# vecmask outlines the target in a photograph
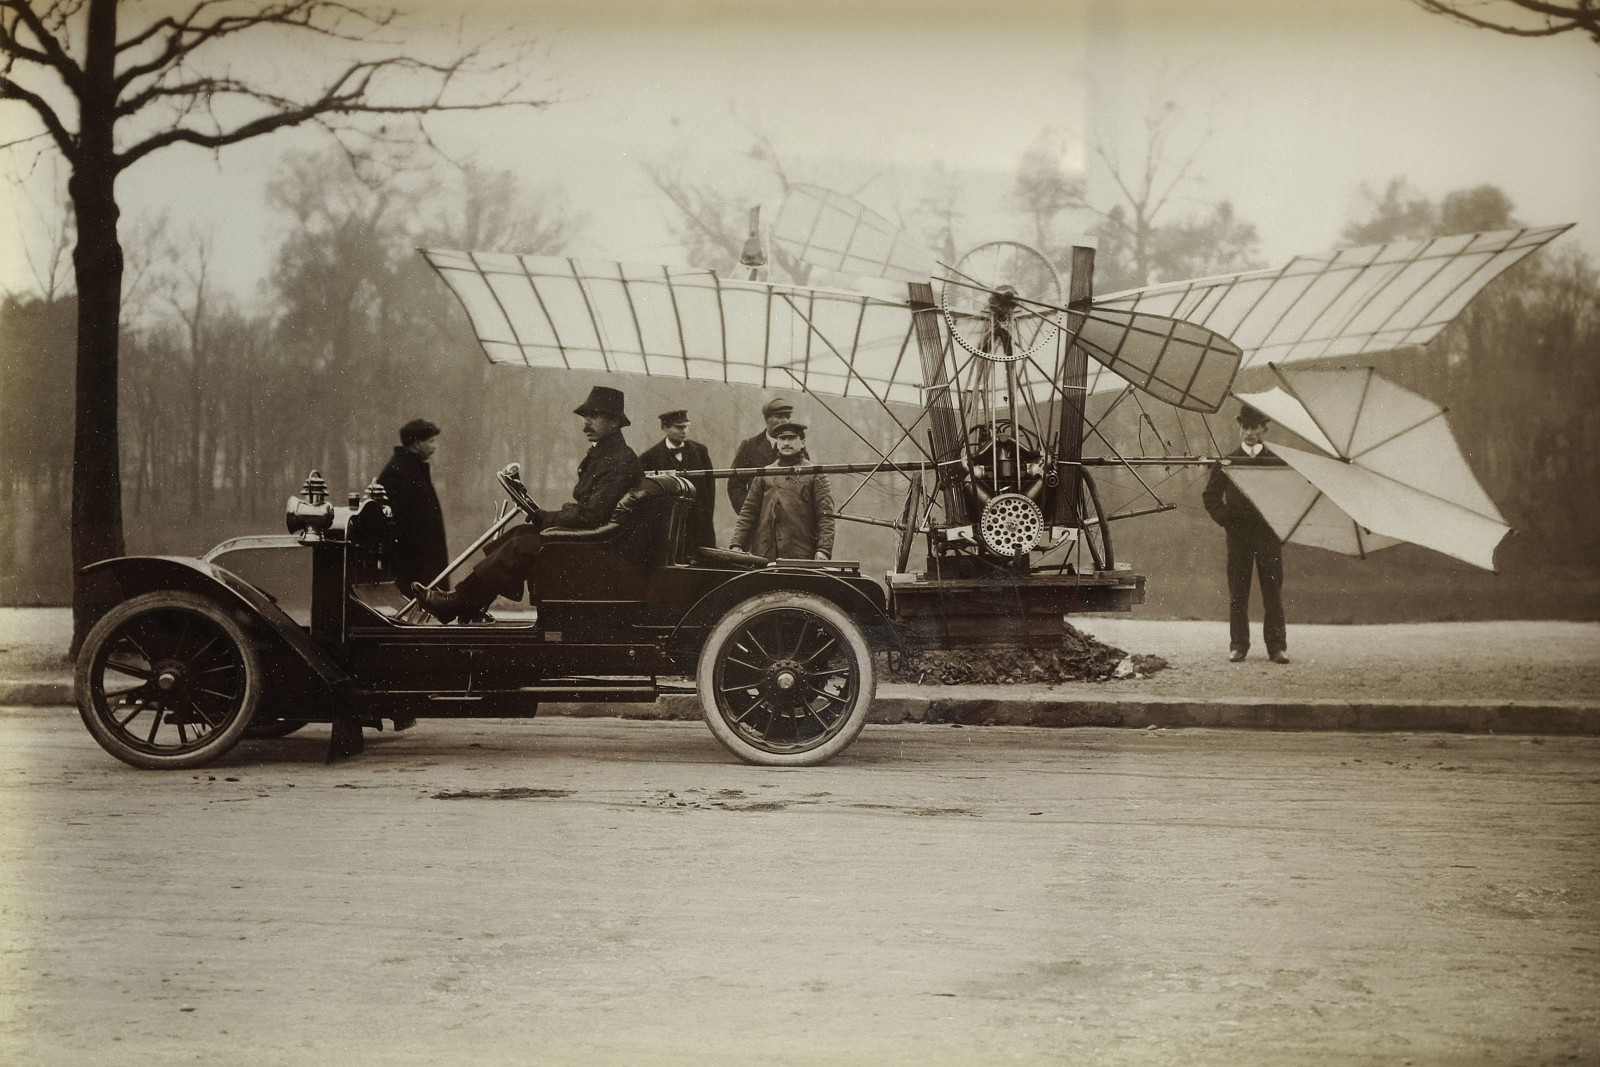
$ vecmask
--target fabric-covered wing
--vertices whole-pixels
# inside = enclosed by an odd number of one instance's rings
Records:
[[[1510,528],[1503,522],[1400,482],[1362,466],[1284,446],[1273,446],[1273,450],[1361,526],[1383,536],[1421,545],[1492,571],[1494,550]]]
[[[1400,543],[1399,539],[1380,535],[1364,528],[1294,467],[1239,466],[1228,469],[1228,476],[1257,508],[1282,541],[1302,544],[1362,558],[1370,553]]]
[[[921,405],[921,371],[908,304],[887,295],[888,285],[882,295],[723,279],[711,271],[514,254],[421,250],[464,307],[484,353],[491,362],[737,383],[767,388],[808,388],[824,394]]]
[[[1569,228],[1562,225],[1399,242],[1296,257],[1284,267],[1153,286],[1096,298],[1095,307],[1145,311],[1187,320],[1228,336],[1245,352],[1243,367],[1379,352],[1429,341],[1492,279]],[[1093,384],[1102,389],[1120,383],[1107,381]]]
[[[1370,368],[1284,371],[1275,367],[1284,388],[1254,394],[1239,394],[1241,398],[1328,452],[1383,477],[1503,526],[1503,517],[1474,475],[1451,431],[1442,406],[1386,380]]]
[[[1159,315],[1094,308],[1087,312],[1075,342],[1107,371],[1164,402],[1183,409],[1211,413],[1217,411],[1228,394],[1243,353],[1231,340],[1197,324]]]
[[[832,271],[861,277],[923,282],[932,278],[938,267],[931,253],[901,228],[853,198],[810,184],[793,184],[780,206],[769,235],[773,245],[803,262]]]

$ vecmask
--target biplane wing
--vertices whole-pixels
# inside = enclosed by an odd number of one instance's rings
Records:
[[[1571,224],[1461,235],[1344,249],[1296,257],[1283,267],[1152,286],[1095,298],[1095,308],[1150,312],[1202,325],[1231,339],[1245,354],[1240,368],[1382,352],[1430,341],[1491,280],[1569,228]],[[1121,387],[1122,382],[1102,372],[1092,377],[1090,391]]]
[[[722,278],[712,271],[565,258],[423,249],[422,253],[463,305],[486,357],[495,363],[736,383],[775,389],[805,388],[829,396],[870,397],[882,403],[923,404],[922,375],[910,307],[903,298],[903,286],[880,281],[880,293],[843,291]]]

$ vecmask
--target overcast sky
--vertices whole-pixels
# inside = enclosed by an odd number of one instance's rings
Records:
[[[1600,255],[1600,49],[1583,39],[1526,41],[1460,27],[1401,0],[1228,0],[947,3],[943,0],[795,4],[746,0],[711,3],[501,3],[488,15],[514,14],[542,43],[556,107],[435,124],[451,154],[515,171],[534,185],[559,186],[590,222],[574,252],[637,261],[682,261],[667,228],[668,209],[642,173],[641,161],[675,158],[687,172],[754,199],[770,193],[747,154],[753,127],[767,134],[797,175],[841,184],[876,177],[861,197],[886,211],[913,199],[934,166],[963,182],[968,241],[1008,237],[1005,199],[1020,155],[1046,126],[1057,130],[1098,189],[1106,179],[1083,147],[1094,138],[1124,154],[1143,150],[1142,118],[1167,98],[1181,101],[1183,145],[1204,142],[1190,194],[1203,199],[1228,198],[1259,230],[1268,262],[1335,245],[1361,185],[1403,175],[1429,196],[1486,182],[1504,187],[1527,223],[1579,222],[1573,241]],[[165,150],[123,176],[125,238],[137,241],[137,221],[159,212],[214,232],[227,286],[248,297],[264,272],[278,223],[260,207],[262,186],[281,151],[316,144],[312,134],[291,134],[224,151],[219,162],[201,151]],[[0,287],[30,289],[17,238],[34,213],[15,205],[1,216]],[[59,209],[37,179],[27,188],[41,211]],[[9,134],[22,117],[12,105],[0,112]],[[3,161],[11,174],[22,164],[15,151]]]

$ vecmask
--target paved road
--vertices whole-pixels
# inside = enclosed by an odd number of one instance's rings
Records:
[[[359,761],[322,766],[325,727],[280,742],[246,744],[207,772],[161,774],[128,770],[98,750],[69,710],[7,709],[0,729],[0,1063],[512,1064],[1502,1064],[1600,1062],[1600,739],[874,725],[834,764],[800,771],[759,770],[729,760],[699,724],[566,719],[422,724],[416,731],[373,738]]]

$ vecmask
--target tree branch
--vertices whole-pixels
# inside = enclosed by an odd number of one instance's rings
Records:
[[[1544,0],[1503,0],[1508,4],[1545,20],[1542,26],[1523,26],[1469,14],[1457,0],[1412,0],[1425,11],[1449,17],[1466,25],[1513,36],[1531,38],[1553,36],[1579,29],[1600,44],[1600,5],[1593,0],[1576,0],[1572,3],[1551,3]]]
[[[84,86],[82,70],[67,53],[27,0],[0,0],[0,12],[9,11],[15,15],[9,26],[0,21],[0,52],[28,60],[55,70],[76,96]],[[26,26],[39,45],[37,49],[29,49],[18,38],[14,27],[19,23]]]
[[[0,77],[0,100],[7,99],[17,100],[30,106],[39,118],[63,155],[70,162],[76,162],[77,154],[76,143],[72,135],[61,122],[51,105],[41,97],[17,84],[10,77]]]
[[[117,76],[118,93],[139,78],[181,65],[184,59],[205,45],[231,35],[264,26],[278,26],[302,31],[326,38],[355,42],[365,40],[361,35],[338,32],[338,23],[346,19],[360,19],[374,29],[390,26],[395,16],[393,11],[368,12],[329,0],[289,0],[247,15],[223,15],[208,23],[198,24],[194,21],[206,8],[214,6],[219,0],[202,0],[182,19],[164,18],[129,40],[118,45],[118,53],[124,52],[158,35],[158,31],[167,31],[165,45],[157,55],[146,62],[131,66]],[[319,24],[317,20],[325,16],[331,24]]]

